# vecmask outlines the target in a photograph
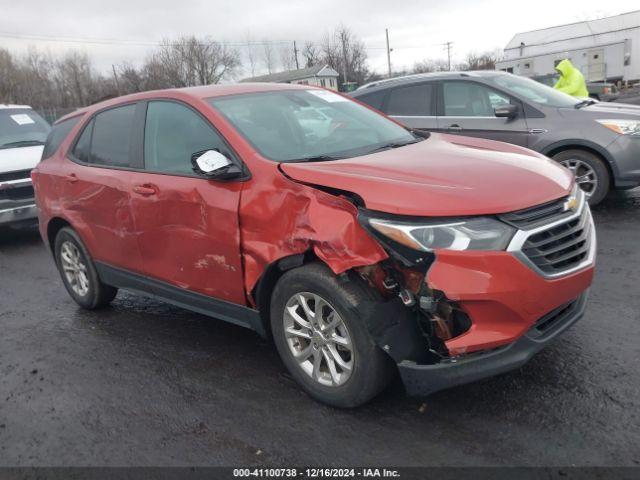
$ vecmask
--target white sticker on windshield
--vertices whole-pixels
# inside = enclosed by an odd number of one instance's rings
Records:
[[[25,114],[14,114],[16,115],[11,115],[11,118],[19,125],[21,125],[34,124],[35,122],[29,115]]]
[[[349,100],[344,97],[326,90],[308,90],[308,92],[328,102],[346,102]]]

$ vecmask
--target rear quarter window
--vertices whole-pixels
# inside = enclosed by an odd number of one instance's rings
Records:
[[[134,116],[136,108],[135,103],[123,106],[115,107],[97,114],[93,121],[93,127],[90,150],[91,150],[90,159],[89,163],[93,164],[117,167],[130,167],[130,150]]]
[[[80,120],[82,116],[77,116],[54,124],[45,142],[41,160],[43,160],[50,157],[57,151],[61,144],[75,126]]]
[[[383,104],[387,91],[383,89],[383,91],[374,92],[356,97],[355,98],[360,101],[367,104],[376,109],[381,111]]]
[[[419,84],[393,88],[390,93],[386,108],[386,113],[390,115],[403,116],[432,116],[432,98],[433,84]]]

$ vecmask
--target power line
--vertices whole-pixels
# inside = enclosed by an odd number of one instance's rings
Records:
[[[163,43],[163,41],[144,41],[128,39],[98,38],[89,38],[58,36],[51,36],[32,34],[20,34],[8,32],[0,32],[0,37],[10,38],[65,43],[105,44],[119,44],[129,46],[157,46]],[[289,40],[275,40],[277,41],[235,42],[216,41],[216,43],[227,46],[239,47],[248,46],[263,46],[268,44],[272,45],[277,44],[290,44]],[[197,42],[204,45],[208,42]],[[170,41],[166,43],[173,44]]]
[[[52,36],[36,34],[28,34],[0,31],[0,38],[10,38],[24,40],[31,40],[47,42],[87,44],[106,45],[113,45],[151,47],[159,46],[165,42],[161,41],[141,40],[128,39],[106,38],[94,38],[63,36]],[[231,47],[247,47],[271,45],[289,45],[294,41],[290,40],[275,40],[273,41],[256,41],[238,42],[216,41],[218,44]],[[424,48],[424,45],[406,45],[404,46],[394,46],[394,50],[409,49],[419,49]],[[387,46],[365,46],[365,50],[386,50]],[[314,42],[307,42],[317,47],[321,47],[322,44]],[[209,44],[205,42],[197,42],[203,45]],[[168,41],[169,46],[176,44]]]

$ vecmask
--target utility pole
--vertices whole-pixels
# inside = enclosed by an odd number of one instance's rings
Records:
[[[299,69],[298,53],[295,39],[293,42],[294,57],[295,59],[296,69]]]
[[[453,42],[449,41],[443,44],[446,48],[447,49],[448,63],[448,71],[451,71],[451,50]]]
[[[343,63],[343,88],[346,88],[346,84],[348,83],[347,76],[347,58],[346,43],[344,38],[341,39],[342,43]]]
[[[389,36],[388,29],[385,29],[386,39],[387,58],[388,64],[388,75],[390,79],[392,75],[391,64],[390,54],[391,50],[389,44]]]
[[[115,82],[116,86],[117,94],[121,96],[121,92],[118,78],[114,64],[112,64],[112,68]]]

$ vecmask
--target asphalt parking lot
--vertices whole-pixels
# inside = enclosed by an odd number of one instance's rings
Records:
[[[273,347],[252,332],[151,300],[121,292],[110,309],[98,312],[81,311],[66,293],[48,253],[36,233],[0,233],[0,465],[236,465],[240,464],[325,465],[605,465],[634,466],[640,462],[640,190],[613,197],[594,210],[599,237],[597,273],[586,317],[521,370],[486,381],[441,392],[426,399],[407,398],[398,383],[370,404],[352,411],[335,410],[310,400],[287,375]]]

